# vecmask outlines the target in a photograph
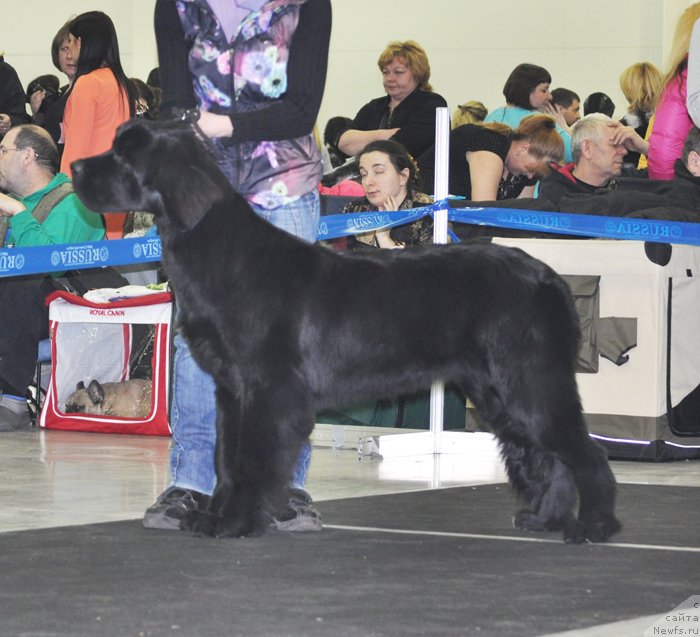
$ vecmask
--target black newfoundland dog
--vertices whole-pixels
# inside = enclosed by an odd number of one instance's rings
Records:
[[[303,242],[261,220],[232,188],[191,128],[183,124],[132,121],[121,128],[109,153],[73,163],[74,186],[82,201],[94,211],[144,210],[155,214],[163,246],[163,264],[176,290],[184,333],[199,364],[215,378],[218,413],[216,462],[217,484],[207,513],[188,521],[190,530],[219,537],[263,534],[271,513],[286,496],[286,488],[301,442],[311,435],[317,410],[367,396],[379,397],[426,388],[436,379],[459,384],[497,436],[512,485],[527,507],[515,516],[515,526],[535,530],[563,530],[566,542],[605,541],[621,528],[614,515],[615,481],[603,450],[588,437],[577,389],[574,370],[579,338],[578,321],[567,285],[551,268],[518,250],[480,243],[345,255]]]

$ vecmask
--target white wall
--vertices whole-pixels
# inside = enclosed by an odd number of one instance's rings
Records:
[[[81,13],[92,10],[101,10],[108,14],[114,22],[119,41],[121,58],[127,75],[145,79],[151,69],[158,64],[152,25],[155,0],[21,0],[13,2],[2,0],[2,7],[11,8],[11,18],[3,18],[0,24],[0,51],[5,51],[5,60],[15,68],[24,87],[35,77],[49,73],[59,75],[62,84],[66,78],[53,67],[50,54],[51,41],[59,28],[69,19]]]
[[[531,62],[546,67],[553,76],[553,87],[564,86],[584,96],[599,90],[608,93],[616,103],[618,116],[624,113],[624,100],[618,88],[618,75],[628,65],[638,61],[651,61],[663,69],[665,53],[678,15],[692,2],[688,0],[591,0],[568,2],[561,0],[492,0],[488,2],[457,0],[401,0],[332,0],[334,14],[327,87],[319,118],[321,129],[329,117],[336,115],[353,116],[366,101],[383,94],[376,59],[389,40],[415,39],[426,48],[431,62],[433,87],[446,98],[451,108],[469,99],[480,99],[491,109],[503,104],[502,87],[509,72],[520,62]],[[0,25],[0,48],[18,72],[24,85],[40,74],[54,72],[49,53],[50,42],[58,27],[72,15],[95,9],[106,11],[115,22],[126,73],[144,79],[157,62],[152,26],[154,0],[27,0],[12,3],[12,20],[4,19]]]
[[[662,66],[663,0],[589,0],[574,2],[555,0],[493,0],[489,2],[465,2],[461,0],[404,0],[399,4],[377,0],[335,0],[330,69],[320,122],[334,115],[353,115],[364,102],[382,94],[380,74],[375,61],[389,40],[415,39],[426,49],[431,63],[433,88],[446,98],[452,110],[457,104],[472,99],[482,100],[490,110],[503,104],[502,88],[510,71],[520,62],[529,62],[546,67],[553,77],[552,87],[563,86],[577,92],[583,98],[593,91],[604,91],[612,97],[622,116],[625,104],[618,86],[619,73],[629,64],[646,60]]]

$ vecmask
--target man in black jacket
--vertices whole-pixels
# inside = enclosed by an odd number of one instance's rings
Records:
[[[570,213],[651,218],[696,222],[700,221],[700,130],[693,128],[687,138],[680,159],[676,160],[674,180],[652,180],[636,178],[618,178],[621,170],[622,160],[628,149],[646,153],[649,146],[632,128],[619,125],[603,115],[595,114],[584,118],[574,126],[572,140],[574,163],[563,167],[553,167],[553,172],[540,183],[539,196],[550,210]],[[593,125],[579,129],[590,117],[599,120]]]
[[[675,178],[669,181],[651,181],[655,186],[655,192],[667,196],[674,205],[689,208],[693,210],[700,210],[700,129],[693,127],[687,137],[682,150],[681,158],[676,160],[674,167]]]
[[[28,123],[30,119],[26,112],[26,96],[24,90],[17,74],[14,68],[4,61],[4,58],[0,54],[0,139],[13,126],[21,124]]]
[[[629,150],[646,153],[649,145],[630,127],[623,126],[602,113],[594,113],[579,120],[572,128],[572,147],[573,163],[563,166],[552,166],[552,173],[541,181],[539,189],[539,197],[548,201],[558,208],[563,197],[571,195],[588,195],[596,193],[601,189],[610,190],[616,188],[618,178],[622,171],[623,159]]]

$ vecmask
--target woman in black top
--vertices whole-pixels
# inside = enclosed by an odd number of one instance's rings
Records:
[[[370,101],[359,111],[347,130],[340,135],[337,142],[338,148],[348,156],[357,155],[369,142],[391,139],[402,144],[412,156],[417,157],[434,143],[435,127],[435,108],[448,106],[445,99],[433,91],[429,82],[430,68],[426,53],[419,44],[411,40],[403,42],[391,42],[378,58],[378,64],[383,76],[383,84],[387,95]]]
[[[547,115],[533,115],[523,119],[517,129],[513,130],[501,124],[469,124],[455,128],[450,134],[449,175],[449,194],[475,201],[499,200],[531,195],[535,179],[548,172],[549,162],[559,163],[563,158],[564,146],[561,136],[557,133],[555,120]],[[424,192],[432,193],[434,184],[434,148],[431,148],[418,158]]]

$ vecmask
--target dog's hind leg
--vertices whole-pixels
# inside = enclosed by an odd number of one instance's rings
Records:
[[[574,509],[576,502],[576,487],[571,472],[554,455],[539,447],[532,439],[527,427],[513,422],[512,417],[496,387],[487,385],[485,375],[470,379],[467,391],[481,418],[487,422],[497,438],[509,481],[519,499],[526,504],[526,508],[517,512],[514,517],[514,527],[537,531],[561,530],[574,522]]]
[[[560,452],[560,457],[570,468],[575,479],[579,494],[579,511],[576,523],[565,529],[565,541],[573,543],[579,543],[585,541],[604,542],[622,528],[614,513],[616,488],[615,478],[608,463],[606,451],[589,437],[581,416],[581,421],[584,435],[578,437],[577,442],[573,437]]]
[[[579,506],[578,519],[564,528],[564,537],[567,542],[578,543],[585,541],[603,542],[620,530],[621,526],[614,514],[616,483],[603,449],[590,438],[583,415],[574,375],[562,365],[558,369],[551,361],[546,372],[539,368],[539,373],[532,376],[537,382],[528,380],[526,398],[515,407],[517,413],[524,416],[528,432],[537,447],[553,455],[570,471],[578,491]]]
[[[621,528],[614,514],[615,494],[616,489],[615,480],[604,452],[588,435],[574,381],[552,374],[548,377],[540,375],[538,383],[530,383],[528,398],[509,408],[510,413],[519,415],[526,433],[540,453],[551,454],[555,459],[550,476],[551,496],[555,496],[560,489],[573,481],[578,491],[579,501],[578,519],[568,522],[564,527],[564,537],[567,542],[579,543],[587,540],[595,542],[605,541]]]
[[[614,515],[615,481],[603,452],[588,436],[574,379],[553,365],[547,371],[531,367],[513,374],[513,369],[501,370],[494,377],[509,379],[471,394],[475,406],[492,428],[500,443],[510,482],[520,497],[529,503],[529,510],[518,512],[514,521],[517,526],[534,530],[563,529],[566,542],[604,541],[621,528]],[[573,515],[577,490],[579,498],[578,520]]]

